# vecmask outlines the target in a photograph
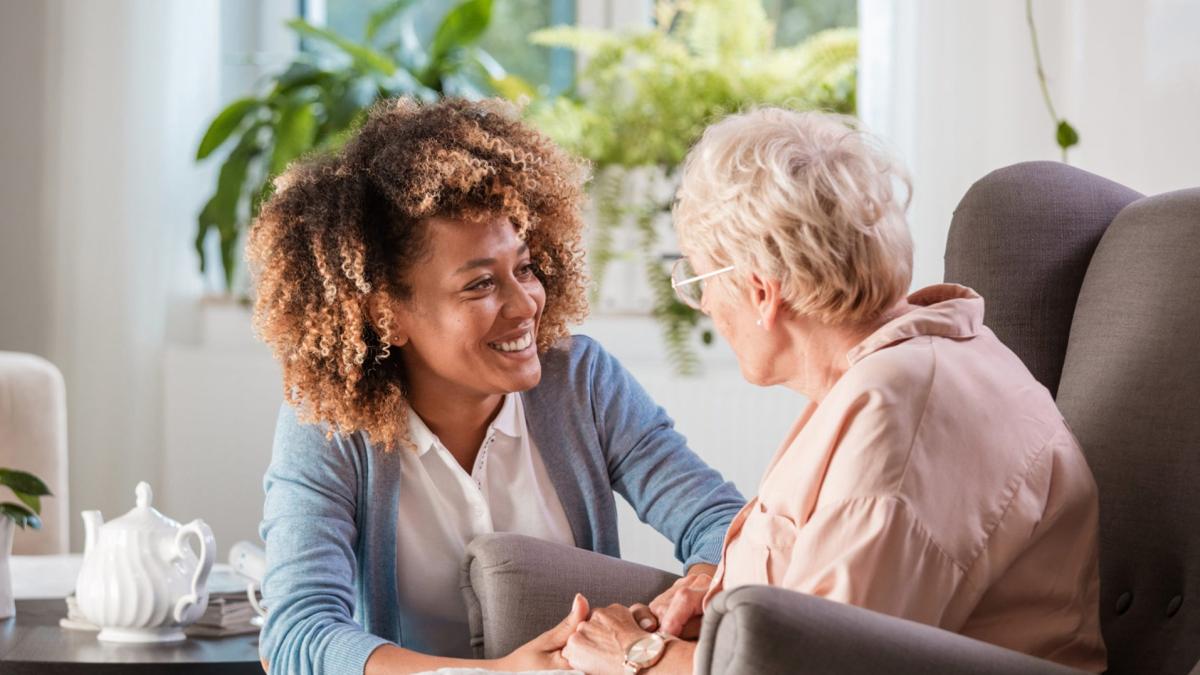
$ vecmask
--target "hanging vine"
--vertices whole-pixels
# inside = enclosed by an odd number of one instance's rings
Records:
[[[1055,124],[1055,141],[1061,149],[1063,163],[1068,163],[1068,149],[1078,144],[1080,140],[1077,130],[1063,118],[1059,117],[1053,104],[1049,90],[1041,56],[1033,13],[1033,0],[1026,0],[1026,17],[1031,39],[1036,72],[1045,104],[1052,120]]]

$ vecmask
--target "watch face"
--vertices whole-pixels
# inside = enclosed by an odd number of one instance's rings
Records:
[[[661,636],[654,634],[650,634],[634,643],[628,650],[627,660],[632,663],[642,668],[654,665],[662,654],[665,644]]]

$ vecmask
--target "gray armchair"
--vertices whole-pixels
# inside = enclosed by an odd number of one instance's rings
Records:
[[[946,248],[946,280],[974,287],[987,301],[986,323],[1051,391],[1080,441],[1099,485],[1101,508],[1101,617],[1111,674],[1200,675],[1200,492],[1194,488],[1200,475],[1200,188],[1147,197],[1097,176],[1056,162],[1018,164],[989,174],[971,188],[955,211]],[[715,598],[705,617],[695,664],[697,673],[945,673],[1046,674],[1075,672],[1057,665],[937,629],[858,608],[774,588],[754,586],[729,590]],[[582,592],[597,605],[647,601],[676,577],[656,569],[514,535],[489,535],[470,544],[462,578],[477,652],[488,657],[503,654],[563,619],[575,592]]]

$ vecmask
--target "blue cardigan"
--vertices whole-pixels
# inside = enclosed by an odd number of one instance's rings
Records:
[[[374,450],[360,432],[327,439],[324,426],[299,424],[294,410],[285,404],[278,418],[272,460],[264,480],[266,496],[260,533],[266,543],[267,571],[263,586],[264,603],[270,610],[260,639],[260,653],[276,673],[361,673],[372,650],[385,643],[405,644],[405,626],[422,619],[402,606],[397,598],[396,533],[401,475],[397,453]],[[579,547],[620,557],[614,489],[633,506],[638,516],[675,543],[675,556],[686,565],[719,560],[725,530],[745,501],[738,491],[692,452],[667,415],[616,360],[589,337],[577,336],[543,355],[541,384],[522,394],[528,424]]]

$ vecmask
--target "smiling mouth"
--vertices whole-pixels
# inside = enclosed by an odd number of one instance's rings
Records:
[[[524,335],[514,340],[502,342],[496,342],[488,343],[491,348],[498,351],[507,353],[520,352],[530,347],[533,341],[532,332],[526,332]]]

